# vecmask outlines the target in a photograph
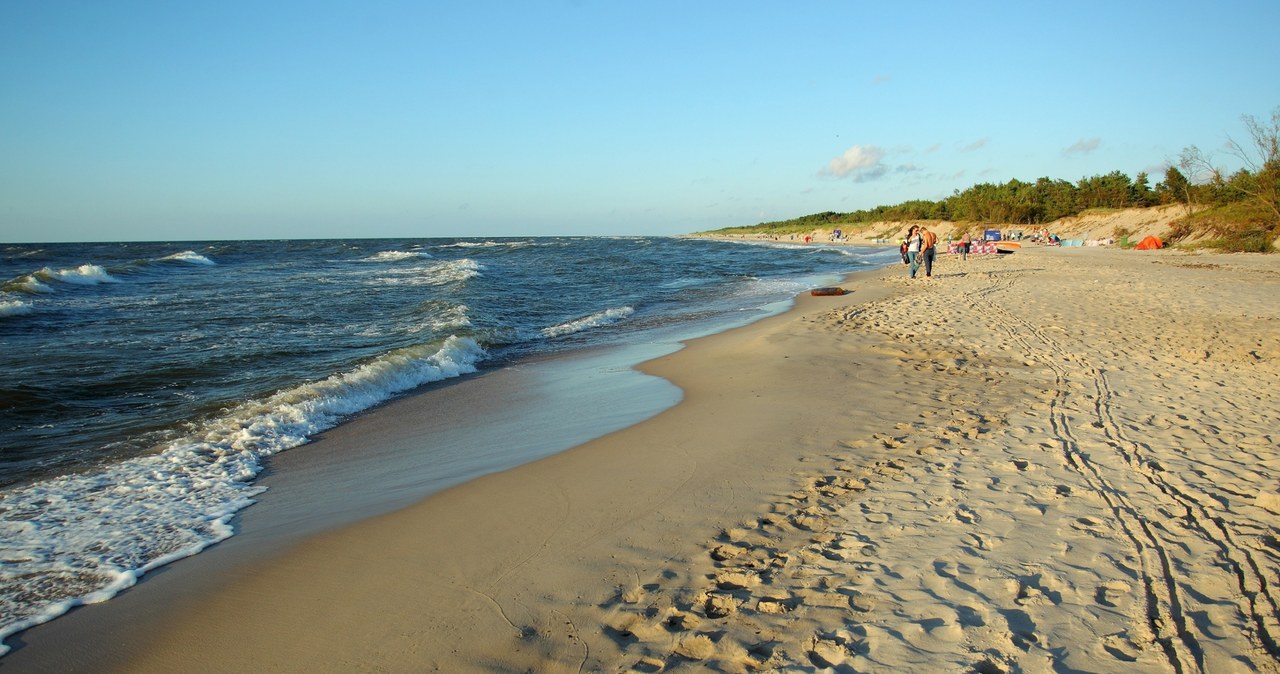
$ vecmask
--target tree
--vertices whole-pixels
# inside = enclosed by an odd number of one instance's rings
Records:
[[[1232,186],[1257,201],[1280,221],[1280,105],[1272,110],[1269,124],[1250,115],[1241,116],[1252,145],[1247,147],[1229,137],[1227,144],[1229,151],[1243,162],[1247,170],[1246,175],[1237,174],[1232,176],[1231,182]]]
[[[1132,204],[1139,207],[1145,207],[1150,206],[1156,203],[1156,198],[1149,185],[1149,180],[1147,172],[1139,172],[1133,183],[1130,196]]]

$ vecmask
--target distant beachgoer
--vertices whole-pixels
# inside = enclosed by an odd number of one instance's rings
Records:
[[[926,278],[931,277],[933,264],[935,259],[938,239],[937,235],[925,228],[920,228],[920,235],[922,240],[921,251]]]
[[[967,256],[970,250],[971,238],[969,234],[965,233],[960,242],[960,250],[962,254],[962,260],[967,261]]]
[[[908,232],[907,243],[907,251],[910,267],[910,278],[915,278],[920,266],[920,253],[923,242],[919,227],[913,225]]]

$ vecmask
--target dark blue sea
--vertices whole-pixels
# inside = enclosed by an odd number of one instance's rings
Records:
[[[305,444],[317,434],[380,404],[449,379],[465,386],[469,376],[548,355],[711,332],[775,312],[799,291],[836,281],[842,274],[895,262],[896,250],[850,246],[733,243],[699,238],[628,238],[420,239],[0,245],[0,638],[57,616],[75,605],[104,600],[132,584],[146,571],[195,553],[234,534],[233,517],[264,490],[256,481],[267,457]]]

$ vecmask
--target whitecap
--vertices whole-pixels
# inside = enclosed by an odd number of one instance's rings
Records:
[[[431,254],[421,251],[382,251],[364,259],[367,261],[377,261],[381,262],[390,261],[415,260],[415,259],[432,258]]]
[[[5,317],[32,314],[35,308],[29,303],[18,300],[0,301],[0,318]]]
[[[191,264],[206,265],[216,265],[216,263],[210,259],[193,251],[188,250],[166,256],[160,259],[163,261],[177,261]]]
[[[120,281],[112,276],[101,265],[85,264],[72,269],[63,269],[55,271],[45,268],[38,274],[47,278],[77,285],[97,285],[103,283],[112,283]]]
[[[432,264],[382,272],[386,275],[372,280],[373,284],[407,286],[444,285],[463,282],[481,275],[482,265],[468,258],[457,259]]]
[[[31,294],[46,294],[53,293],[54,289],[44,283],[34,275],[25,275],[14,279],[4,284],[2,290]]]
[[[634,313],[634,309],[630,305],[616,308],[612,308],[554,326],[541,329],[542,335],[547,338],[562,336],[579,332],[589,329],[609,325],[625,319]]]

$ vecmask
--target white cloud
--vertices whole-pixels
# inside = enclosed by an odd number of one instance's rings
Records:
[[[962,148],[962,151],[969,152],[978,150],[986,146],[989,141],[987,136],[967,145]]]
[[[883,163],[885,152],[882,148],[870,145],[853,145],[841,155],[831,160],[821,173],[841,178],[850,177],[855,181],[860,182],[873,180],[882,176],[889,170]]]
[[[1095,137],[1088,139],[1081,139],[1063,151],[1063,154],[1068,156],[1078,154],[1087,154],[1092,152],[1098,148],[1101,142],[1099,138]]]

